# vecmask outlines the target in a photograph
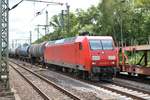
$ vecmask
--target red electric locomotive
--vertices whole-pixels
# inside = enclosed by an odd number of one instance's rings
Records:
[[[79,72],[83,74],[82,75],[91,79],[95,78],[102,79],[112,79],[113,75],[115,74],[115,70],[117,65],[118,58],[117,53],[117,49],[115,48],[113,40],[111,36],[79,36],[75,37],[63,39],[62,39],[54,41],[49,41],[46,45],[44,56],[45,63],[50,64],[59,65],[59,68],[66,69],[68,69],[75,72]]]

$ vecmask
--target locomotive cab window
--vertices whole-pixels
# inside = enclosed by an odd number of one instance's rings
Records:
[[[91,50],[102,50],[102,45],[100,40],[90,40],[90,44]]]
[[[111,40],[91,40],[89,41],[90,43],[91,50],[112,50],[113,48],[113,41]]]
[[[112,40],[101,40],[103,46],[103,50],[112,50],[113,48],[113,44]]]

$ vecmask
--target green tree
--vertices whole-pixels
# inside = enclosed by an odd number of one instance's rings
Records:
[[[68,16],[64,14],[64,21],[62,21],[60,14],[52,17],[50,23],[54,30],[54,32],[50,33],[52,35],[47,35],[44,39],[49,39],[47,37],[52,40],[62,38],[75,36],[77,34],[84,31],[88,31],[94,35],[110,35],[114,37],[116,43],[122,42],[122,43],[127,45],[136,44],[134,43],[139,44],[146,43],[150,34],[150,0],[104,0],[97,5],[99,6],[92,6],[86,10],[87,11],[81,9],[77,9],[75,13],[70,12],[70,18],[69,16],[70,22],[70,33],[67,32],[68,20]],[[64,22],[63,24],[61,23]]]

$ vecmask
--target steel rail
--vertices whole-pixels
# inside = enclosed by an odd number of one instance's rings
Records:
[[[108,86],[102,85],[97,85],[105,89],[109,90],[113,92],[115,92],[122,95],[133,98],[133,99],[138,100],[146,100],[146,99],[136,96],[132,94],[127,93],[120,90],[115,89]]]
[[[18,74],[19,72],[19,76],[20,75],[33,87],[39,94],[44,100],[52,100],[44,93],[36,86],[30,81],[29,80],[28,78],[27,78],[18,70],[11,64],[9,64]]]
[[[26,70],[33,74],[42,80],[51,85],[65,94],[74,100],[81,100],[81,99],[67,90],[59,86],[53,82],[49,80],[41,75],[36,73],[31,70],[20,65],[15,62],[11,61],[13,63]]]
[[[105,84],[98,84],[90,81],[90,82],[85,80],[79,79],[78,78],[74,78],[81,81],[97,86],[113,92],[115,92],[122,95],[127,96],[127,97],[133,98],[133,99],[136,99],[136,100],[147,100],[141,97],[139,97],[133,94],[131,94],[126,92],[124,92],[120,90],[118,90],[105,85]],[[120,85],[114,82],[112,83],[112,85],[114,84],[114,85],[116,85],[121,87],[123,87],[128,89],[132,89],[133,91],[142,92],[146,94],[149,94],[148,92],[145,91],[140,89],[137,89],[132,87],[128,87],[128,86]],[[73,78],[69,75],[69,77]],[[20,66],[20,65],[19,65]],[[66,74],[65,75],[66,75]],[[68,75],[67,75],[68,76]],[[107,84],[108,84],[108,83]]]
[[[97,83],[91,81],[85,80],[78,78],[72,77],[72,75],[65,74],[60,72],[58,72],[58,73],[68,76],[72,78],[83,82],[88,83],[92,85],[94,85],[105,89],[110,91],[115,92],[122,95],[132,98],[138,100],[146,100],[146,99],[136,96],[136,95],[121,91],[122,90],[118,90],[107,86],[105,86],[105,84],[109,84],[108,82],[103,82],[99,83],[95,82]],[[115,83],[111,83],[115,85],[116,84],[118,86],[123,87],[128,89],[132,89],[133,91],[142,92],[145,94],[149,94],[149,93],[143,90],[130,87],[125,86],[123,85],[119,85]],[[100,84],[102,83],[106,83],[104,84]]]
[[[107,86],[107,84],[111,84],[107,82],[103,82],[97,83],[98,82],[89,81],[81,79],[74,78],[83,82],[89,83],[89,84],[97,86],[110,91],[114,92],[118,94],[122,94],[121,95],[129,97],[134,99],[135,100],[147,100],[141,97],[136,96],[136,95],[125,92],[124,92],[120,90],[115,89],[112,87]],[[132,91],[143,92],[142,90],[141,90],[128,87],[125,88],[130,89],[134,90]],[[116,86],[124,87],[126,86],[117,85]],[[112,85],[115,85],[113,82]],[[70,77],[70,76],[69,75],[69,77]],[[145,93],[145,92],[144,91],[144,93]],[[147,93],[146,92],[146,94],[147,94]]]
[[[125,88],[129,88],[133,90],[142,92],[146,94],[150,95],[150,92],[146,91],[142,89],[137,89],[139,88],[128,86],[120,83],[119,84],[117,80],[117,82],[115,81],[112,83],[118,86],[124,87]]]

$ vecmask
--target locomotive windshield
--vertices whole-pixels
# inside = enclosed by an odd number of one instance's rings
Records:
[[[92,50],[102,50],[102,44],[100,40],[90,40],[90,46]]]
[[[113,48],[113,41],[111,40],[90,40],[90,44],[91,50],[112,50]]]
[[[103,47],[104,50],[112,50],[113,48],[113,44],[112,40],[101,40]]]

